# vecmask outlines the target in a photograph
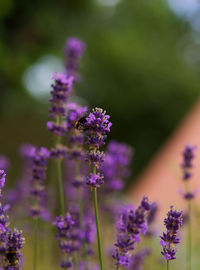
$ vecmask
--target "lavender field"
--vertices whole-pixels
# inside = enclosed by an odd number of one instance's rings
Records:
[[[76,85],[82,81],[79,69],[81,59],[87,45],[77,38],[71,37],[67,39],[64,52],[66,68],[64,72],[53,72],[51,80],[49,106],[49,120],[46,124],[47,129],[52,135],[52,143],[51,147],[33,145],[29,143],[22,144],[18,150],[21,160],[21,176],[11,189],[3,190],[9,176],[10,164],[9,158],[1,154],[0,161],[1,213],[0,218],[0,243],[1,269],[59,269],[121,269],[180,269],[180,267],[191,270],[198,261],[197,249],[198,245],[198,239],[193,232],[193,228],[198,225],[198,212],[192,206],[197,194],[197,190],[191,190],[190,181],[193,175],[193,163],[197,147],[190,145],[183,146],[181,169],[182,173],[182,178],[185,188],[178,196],[182,196],[185,201],[185,209],[176,209],[175,205],[170,206],[166,217],[163,221],[164,231],[155,223],[161,224],[155,217],[160,205],[144,195],[139,205],[131,205],[129,197],[122,193],[124,186],[124,180],[131,175],[130,164],[134,151],[128,144],[112,140],[107,143],[107,137],[112,129],[112,118],[104,109],[96,107],[91,109],[72,100],[76,89]]]
[[[0,138],[0,270],[51,270],[58,269],[81,270],[181,270],[198,270],[200,266],[200,238],[199,229],[200,219],[199,192],[197,183],[199,163],[199,142],[193,139],[185,141],[181,146],[177,160],[162,159],[170,172],[168,182],[162,172],[155,194],[150,187],[159,165],[159,157],[164,157],[159,153],[168,152],[166,140],[176,141],[181,131],[177,132],[179,124],[185,115],[199,103],[199,16],[200,4],[196,1],[163,0],[143,1],[120,0],[58,1],[25,1],[3,0],[0,4],[0,28],[2,39],[0,43],[0,120],[1,127]],[[192,134],[187,133],[187,121],[183,121],[187,138],[192,138]],[[170,174],[178,186],[177,191],[171,184]],[[191,127],[200,124],[191,120]],[[156,195],[163,186],[161,195]],[[162,207],[168,203],[167,211]]]

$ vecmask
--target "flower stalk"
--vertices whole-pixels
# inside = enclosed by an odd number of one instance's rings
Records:
[[[38,251],[37,253],[38,247],[38,235],[39,219],[37,216],[34,220],[34,250],[33,257],[34,255],[33,260],[33,270],[36,270],[37,268],[37,255]]]
[[[169,270],[169,260],[167,260],[167,270]]]
[[[192,246],[192,237],[191,222],[191,200],[188,200],[188,226],[187,230],[188,228],[187,237],[187,270],[191,270],[191,262]]]
[[[82,231],[84,230],[84,226],[83,222],[84,220],[84,215],[82,203],[82,196],[81,187],[78,187],[77,192],[78,203],[79,209],[80,223],[80,227]],[[87,251],[85,239],[83,241],[82,247],[82,251],[83,259],[86,261],[87,257]],[[80,162],[78,161],[77,160],[75,164],[76,168],[76,175],[77,179],[81,180],[80,179]],[[87,264],[86,262],[86,265],[86,270],[88,269]]]
[[[64,216],[65,214],[65,209],[64,194],[63,185],[62,176],[62,172],[61,159],[59,159],[55,162],[57,163],[57,167],[58,181],[59,196],[60,206],[60,210],[62,215]]]
[[[191,221],[191,205],[192,201],[195,197],[195,191],[191,191],[189,185],[192,175],[193,164],[193,160],[195,156],[194,151],[196,150],[196,146],[186,145],[182,154],[183,154],[183,160],[181,165],[182,171],[182,178],[185,184],[185,191],[183,195],[184,198],[187,202],[188,213],[187,239],[186,258],[186,265],[187,270],[191,270],[192,250],[192,240]]]
[[[99,261],[100,265],[100,269],[103,270],[103,260],[102,256],[101,243],[101,239],[100,230],[99,221],[98,206],[97,189],[98,188],[94,188],[93,193],[94,191],[94,201],[95,217],[96,223],[97,237],[98,247]]]

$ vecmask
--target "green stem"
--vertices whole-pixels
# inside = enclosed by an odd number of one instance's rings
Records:
[[[80,217],[80,226],[82,230],[84,229],[83,222],[83,207],[82,203],[83,205],[82,197],[81,188],[78,188],[77,192],[78,194],[78,201]],[[86,263],[87,259],[87,252],[86,245],[85,241],[83,241],[82,250],[83,258],[85,261]],[[80,177],[80,165],[79,161],[76,161],[76,176],[78,180]],[[88,269],[87,262],[86,264],[86,270]]]
[[[65,214],[65,209],[64,198],[64,194],[62,178],[62,172],[61,159],[58,159],[57,162],[57,166],[58,182],[59,196],[60,206],[60,210],[62,215],[64,216]],[[61,139],[63,139],[59,136],[57,136],[56,140],[56,144],[59,145],[61,143]],[[60,124],[62,120],[60,116],[57,116],[56,122],[58,123],[56,124]]]
[[[188,200],[188,228],[187,243],[187,270],[191,270],[191,262],[192,246],[192,237],[191,222],[191,200]]]
[[[72,260],[74,265],[74,269],[78,269],[78,264],[76,255],[77,254],[73,255],[73,259]]]
[[[100,231],[99,224],[98,211],[98,207],[97,192],[97,188],[94,188],[94,207],[95,211],[96,225],[97,233],[98,249],[99,257],[100,269],[103,270],[103,262],[102,257],[101,246],[101,242]]]
[[[116,270],[119,270],[120,266],[118,265],[116,265]]]
[[[167,260],[167,270],[169,270],[169,260]]]
[[[44,225],[44,241],[43,239],[44,245],[44,269],[51,269],[52,261],[52,256],[51,258],[52,250],[52,236],[53,230],[52,232],[52,227],[49,226],[49,223],[45,222],[47,223],[43,223]]]
[[[83,212],[82,201],[82,197],[81,190],[79,187],[77,191],[78,195],[78,202],[79,206],[80,218],[80,224],[82,230],[83,228]],[[76,169],[76,178],[80,180],[80,165],[79,161],[76,161],[76,165],[75,163],[76,167],[75,167]]]
[[[37,218],[39,217],[35,218],[34,223],[34,249],[33,253],[34,251],[33,256],[33,270],[36,270],[37,268],[37,257],[38,241],[38,232],[39,218]]]
[[[167,260],[167,270],[169,270],[169,260]],[[171,242],[169,241],[168,248],[170,251],[171,243]]]
[[[60,205],[61,213],[64,217],[65,214],[65,211],[64,196],[63,184],[62,179],[62,174],[61,161],[59,158],[57,161],[57,166],[58,180],[59,196]]]

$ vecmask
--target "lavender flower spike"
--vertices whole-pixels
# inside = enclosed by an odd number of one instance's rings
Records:
[[[177,235],[181,226],[183,225],[183,215],[182,211],[179,211],[173,210],[173,206],[171,206],[166,218],[164,220],[164,224],[166,228],[166,232],[162,233],[164,234],[160,236],[161,240],[160,243],[163,248],[163,250],[161,253],[167,261],[176,259],[175,254],[176,256],[176,251],[174,247],[174,246],[180,242],[180,240],[178,236]]]
[[[85,127],[87,139],[87,143],[91,149],[88,154],[86,159],[90,164],[94,166],[94,170],[87,179],[87,184],[92,188],[97,188],[101,186],[104,182],[103,180],[103,176],[104,175],[99,172],[96,171],[100,169],[100,165],[102,165],[104,161],[104,153],[98,150],[101,146],[105,144],[106,135],[109,131],[110,133],[110,128],[112,124],[109,120],[110,116],[106,115],[106,111],[104,111],[100,108],[96,108],[92,110],[92,111],[86,119],[86,121],[84,125]]]
[[[8,158],[6,156],[2,155],[0,155],[0,168],[6,171],[7,172],[10,166],[10,162]]]
[[[86,130],[87,140],[88,145],[92,148],[98,148],[103,145],[105,144],[106,134],[106,133],[110,132],[110,128],[112,125],[112,124],[109,120],[110,116],[108,115],[106,115],[106,111],[102,111],[104,110],[100,108],[96,108],[92,110],[92,111],[86,119],[85,126]]]
[[[147,228],[146,215],[150,209],[151,206],[148,201],[147,197],[144,196],[139,206],[136,210],[130,209],[129,208],[123,212],[123,213],[120,217],[120,219],[117,224],[117,242],[115,243],[115,247],[116,247],[112,255],[113,259],[117,260],[115,264],[118,268],[118,266],[122,266],[127,267],[130,265],[130,251],[134,250],[135,248],[136,242],[137,244],[140,240],[139,236],[140,234],[144,234],[147,232]]]
[[[66,64],[66,68],[67,74],[71,76],[71,75],[74,76],[76,82],[80,81],[79,68],[80,64],[80,60],[83,54],[86,47],[85,43],[84,43],[80,40],[77,38],[72,37],[68,39],[67,38],[65,49],[64,47],[65,60]]]
[[[196,191],[191,191],[189,187],[189,180],[191,179],[192,175],[191,171],[192,171],[193,166],[193,162],[192,162],[195,156],[194,153],[197,147],[195,146],[186,145],[182,154],[183,154],[183,160],[181,165],[182,173],[182,178],[185,183],[185,192],[180,191],[180,193],[184,199],[188,201],[192,200],[195,196],[196,195]]]
[[[67,260],[63,260],[60,265],[61,268],[69,268],[73,266],[72,261],[72,255],[70,255],[74,252],[74,248],[72,238],[72,229],[74,226],[75,222],[74,222],[70,213],[67,213],[64,217],[60,216],[55,218],[57,219],[55,221],[53,224],[57,227],[57,231],[56,238],[58,239],[59,245],[60,248],[63,254],[68,254],[68,256]]]
[[[34,206],[31,207],[30,213],[33,218],[42,217],[43,214],[45,210],[46,195],[47,196],[43,181],[46,179],[46,172],[48,159],[49,159],[50,155],[49,151],[46,148],[42,147],[40,148],[32,147],[30,154],[31,159],[32,163],[32,178],[30,179],[31,183],[31,191],[30,189],[31,196],[34,202]]]
[[[53,73],[52,78],[54,80],[54,84],[52,84],[51,98],[50,101],[51,106],[49,112],[49,116],[55,120],[47,122],[47,127],[49,131],[53,133],[57,136],[64,136],[66,132],[67,128],[66,124],[64,120],[66,117],[66,105],[69,97],[71,96],[72,90],[73,76],[67,77],[67,75],[63,73]]]
[[[105,178],[106,185],[103,189],[110,193],[115,191],[119,191],[123,189],[124,185],[124,179],[130,176],[130,170],[129,168],[133,152],[131,148],[128,145],[114,141],[110,141],[105,152],[105,163],[104,161],[101,167],[101,170]]]
[[[21,260],[22,256],[20,251],[22,248],[22,244],[24,243],[24,239],[22,236],[22,232],[17,230],[16,227],[12,233],[11,229],[9,227],[9,220],[7,215],[6,214],[7,209],[8,210],[9,206],[3,206],[0,202],[0,257],[1,267],[2,265],[4,270],[20,270],[22,264]],[[5,178],[6,176],[3,170],[0,170],[0,191],[1,191],[5,184]],[[13,254],[14,256],[14,263],[13,260]]]
[[[0,170],[0,199],[1,197],[1,191],[5,184],[5,181],[6,175],[4,171],[5,170]]]
[[[193,168],[193,164],[192,162],[195,156],[194,153],[195,149],[196,151],[196,146],[194,146],[186,145],[184,150],[182,154],[183,154],[183,161],[181,165],[183,172],[183,179],[184,181],[188,181],[191,177],[192,175],[190,171],[191,171],[191,168]]]
[[[103,261],[101,247],[101,238],[99,224],[98,208],[97,189],[99,187],[104,183],[103,179],[103,175],[98,172],[100,165],[104,160],[104,154],[99,151],[100,146],[105,144],[106,133],[110,132],[110,128],[112,124],[109,120],[110,116],[105,114],[107,113],[100,108],[96,108],[92,110],[92,111],[86,119],[84,126],[86,133],[87,138],[87,142],[91,150],[88,155],[87,158],[89,162],[92,166],[93,172],[87,178],[87,184],[93,189],[94,195],[94,206],[96,223],[97,235],[98,247],[99,259],[100,269],[103,270]]]

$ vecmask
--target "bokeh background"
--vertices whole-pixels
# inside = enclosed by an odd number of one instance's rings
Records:
[[[46,129],[46,123],[48,116],[48,102],[51,80],[51,72],[63,70],[63,48],[67,37],[73,36],[78,37],[87,43],[87,49],[81,63],[82,82],[76,87],[77,95],[82,103],[105,108],[110,115],[113,123],[112,131],[108,138],[126,142],[135,148],[135,155],[133,165],[133,178],[140,172],[166,139],[176,127],[182,118],[195,103],[199,95],[200,87],[200,5],[198,0],[77,0],[70,1],[64,0],[42,0],[28,1],[0,0],[0,153],[7,155],[11,159],[12,165],[10,179],[16,178],[19,165],[17,150],[19,145],[24,142],[48,146],[52,143],[51,136]]]

